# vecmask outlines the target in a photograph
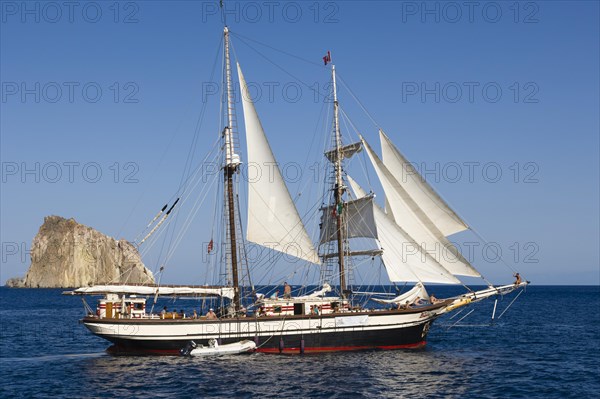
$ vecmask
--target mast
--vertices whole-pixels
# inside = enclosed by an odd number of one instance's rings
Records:
[[[235,153],[233,133],[233,129],[234,125],[233,120],[233,112],[234,102],[232,85],[229,46],[229,31],[227,25],[224,28],[224,38],[225,60],[227,92],[227,125],[224,130],[225,140],[225,157],[224,176],[227,194],[228,224],[229,245],[231,253],[231,262],[232,284],[234,291],[233,303],[236,311],[241,308],[240,303],[238,269],[238,260],[236,236],[235,213],[234,175],[239,165],[239,156]]]
[[[339,106],[337,96],[335,65],[332,63],[332,75],[334,106],[334,129],[336,148],[336,153],[334,165],[336,181],[334,189],[337,229],[338,259],[341,297],[345,297],[346,288],[346,281],[344,259],[344,242],[343,231],[342,212],[343,201],[342,197],[344,192],[341,163],[342,161],[342,154],[341,137],[339,125]]]

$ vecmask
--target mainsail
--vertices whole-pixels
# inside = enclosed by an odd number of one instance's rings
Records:
[[[248,213],[247,236],[248,241],[303,259],[316,264],[320,263],[318,255],[306,230],[280,172],[249,93],[245,80],[238,62],[237,66],[242,96],[247,146],[249,175],[251,170],[254,175],[248,177]]]
[[[439,283],[460,284],[459,280],[455,277],[429,254],[405,231],[387,214],[378,205],[374,203],[374,217],[377,228],[378,239],[383,252],[381,257],[391,282],[416,281],[427,283]],[[351,177],[346,176],[355,195],[360,198],[366,195],[365,191]]]
[[[478,277],[482,277],[459,252],[427,215],[415,200],[374,152],[367,142],[361,138],[373,166],[383,187],[393,217],[401,226],[425,251],[435,254],[435,259],[446,269],[454,275],[460,275]]]
[[[401,153],[394,145],[383,131],[379,130],[382,150],[382,160],[384,165],[391,171],[395,178],[402,186],[408,194],[419,206],[427,216],[445,237],[468,229],[467,225],[447,204],[423,178],[414,167]]]

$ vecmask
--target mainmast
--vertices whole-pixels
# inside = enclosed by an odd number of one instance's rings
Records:
[[[342,152],[341,137],[339,125],[339,106],[337,96],[335,65],[332,65],[332,75],[334,106],[334,130],[336,147],[335,149],[336,153],[334,165],[335,169],[335,185],[334,190],[337,230],[338,258],[340,285],[341,296],[345,297],[346,287],[346,281],[344,259],[344,248],[343,225],[342,217],[343,205],[343,197],[344,189],[342,177],[342,168],[341,164],[343,159]]]
[[[239,289],[238,266],[238,260],[236,236],[235,209],[234,175],[237,170],[240,163],[239,157],[235,151],[235,146],[233,134],[234,122],[234,102],[232,84],[230,60],[229,47],[229,31],[227,25],[224,28],[224,43],[227,93],[226,95],[227,123],[223,133],[225,137],[225,158],[224,175],[226,190],[228,217],[228,231],[232,279],[232,285],[234,289],[234,296],[233,300],[236,311],[241,309]]]

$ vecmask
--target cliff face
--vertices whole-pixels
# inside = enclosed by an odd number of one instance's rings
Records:
[[[137,249],[132,244],[124,240],[116,240],[101,233],[89,227],[79,224],[73,219],[67,219],[57,216],[47,216],[34,239],[31,248],[31,256],[32,262],[23,282],[24,287],[33,288],[60,288],[77,287],[101,284],[113,284],[126,283],[135,284],[154,283],[153,273],[144,267]]]

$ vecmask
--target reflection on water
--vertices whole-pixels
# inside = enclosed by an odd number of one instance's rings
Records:
[[[153,395],[166,396],[186,392],[201,396],[208,395],[272,397],[340,397],[359,396],[374,397],[399,396],[428,397],[444,395],[450,392],[456,395],[466,393],[469,386],[470,370],[464,358],[424,350],[414,351],[381,351],[300,356],[284,356],[257,354],[223,357],[117,357],[105,356],[81,360],[82,383],[93,392],[111,392],[118,396],[123,388],[149,390]]]
[[[98,357],[102,356],[106,356],[106,352],[100,352],[96,353],[84,353],[70,354],[48,355],[37,356],[27,357],[5,358],[0,359],[0,362],[4,363],[7,365],[13,362],[40,362],[57,361],[66,359],[70,359],[74,360],[82,358]],[[35,348],[31,351],[35,353]]]
[[[600,297],[597,287],[531,287],[502,319],[490,325],[493,302],[483,302],[474,313],[458,325],[452,326],[457,319],[442,318],[432,326],[426,348],[418,350],[383,351],[287,356],[257,354],[212,358],[111,356],[106,354],[107,342],[88,333],[77,321],[81,314],[80,303],[75,298],[61,297],[59,290],[0,290],[2,306],[15,303],[14,307],[0,309],[1,324],[0,331],[0,397],[206,397],[342,397],[452,397],[469,398],[492,397],[541,397],[545,398],[588,397],[600,391],[597,375],[600,364],[600,315],[593,310],[600,308]],[[507,301],[499,303],[499,310],[508,305]],[[573,306],[576,302],[587,306]]]

